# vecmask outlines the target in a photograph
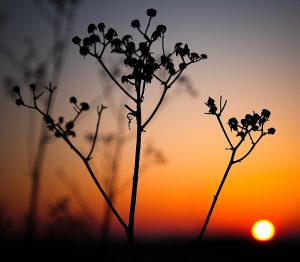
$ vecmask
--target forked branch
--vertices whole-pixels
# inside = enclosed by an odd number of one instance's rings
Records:
[[[233,165],[245,159],[253,150],[261,139],[267,134],[272,135],[275,133],[275,128],[269,128],[267,132],[264,132],[264,125],[269,119],[271,113],[268,109],[263,109],[260,115],[254,112],[251,116],[251,114],[246,114],[245,118],[240,120],[240,122],[234,117],[230,118],[228,122],[229,128],[237,134],[235,135],[241,138],[234,147],[225,129],[221,119],[221,115],[226,105],[227,101],[222,105],[222,95],[220,98],[220,105],[219,112],[215,102],[215,100],[209,97],[208,101],[205,104],[209,107],[209,112],[205,114],[215,115],[226,139],[230,145],[231,155],[228,165],[218,188],[215,195],[214,194],[213,200],[203,225],[197,240],[200,241],[203,237],[209,222],[220,193],[227,178],[231,168]],[[241,158],[235,159],[237,152],[241,145],[245,142],[248,136],[252,144],[249,150]],[[259,132],[260,134],[255,142],[251,134]]]
[[[39,106],[37,102],[38,100],[45,92],[38,96],[35,95],[35,84],[29,84],[33,95],[33,105],[25,103],[21,94],[20,87],[18,86],[13,87],[13,91],[19,96],[16,100],[16,104],[36,111],[42,116],[49,130],[54,133],[57,138],[62,138],[70,147],[80,158],[83,162],[87,169],[93,181],[97,187],[104,199],[123,228],[127,231],[127,225],[114,207],[106,193],[101,185],[97,179],[89,163],[95,146],[99,129],[101,117],[103,111],[106,107],[102,105],[100,110],[98,106],[97,111],[98,117],[96,126],[96,130],[93,138],[93,142],[90,150],[88,155],[85,157],[80,151],[73,143],[69,138],[77,136],[74,130],[75,123],[81,113],[85,111],[89,110],[89,105],[85,102],[78,104],[77,100],[74,96],[70,98],[70,103],[73,104],[76,115],[71,121],[65,123],[63,117],[59,117],[57,122],[48,114],[51,103],[51,98],[56,88],[51,86],[51,83],[49,83],[49,87],[45,87],[45,89],[48,93],[48,104],[47,108],[45,112]]]

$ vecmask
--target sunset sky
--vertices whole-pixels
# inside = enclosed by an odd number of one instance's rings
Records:
[[[228,100],[223,116],[224,125],[232,117],[242,118],[246,113],[259,112],[265,107],[272,112],[267,127],[276,127],[276,135],[264,137],[252,153],[242,162],[233,166],[216,206],[206,233],[207,237],[223,236],[251,238],[251,227],[257,220],[266,219],[272,221],[276,229],[275,239],[288,239],[300,236],[300,170],[299,165],[300,141],[299,137],[300,61],[300,0],[244,0],[128,1],[107,1],[85,0],[79,5],[61,78],[53,112],[55,116],[72,116],[71,106],[67,101],[73,94],[81,101],[91,101],[100,94],[102,88],[109,80],[99,75],[100,66],[90,56],[83,59],[71,41],[73,35],[85,36],[88,24],[103,22],[109,27],[113,27],[122,36],[129,33],[136,37],[136,31],[129,26],[133,19],[140,19],[143,28],[147,22],[146,10],[154,7],[158,14],[153,20],[152,29],[159,24],[167,25],[166,47],[171,50],[176,42],[187,42],[193,51],[207,54],[208,59],[190,66],[185,73],[198,95],[193,98],[186,92],[168,101],[143,135],[141,163],[145,163],[146,156],[143,150],[150,144],[161,151],[167,160],[165,165],[154,165],[141,174],[138,192],[136,215],[136,234],[140,237],[158,237],[182,236],[193,239],[198,235],[230,157],[230,152],[226,150],[227,142],[215,117],[205,114],[207,110],[205,103],[210,95],[217,101],[221,95]],[[23,218],[28,208],[30,185],[30,167],[36,150],[37,138],[40,123],[33,117],[34,113],[16,106],[4,90],[3,79],[7,76],[15,76],[15,84],[24,85],[14,67],[3,53],[3,44],[8,47],[16,57],[21,58],[26,53],[25,38],[32,38],[41,56],[45,53],[52,37],[50,28],[31,1],[1,0],[0,9],[0,37],[0,76],[1,84],[0,109],[0,206],[5,214],[14,220],[17,230],[22,231]],[[100,229],[105,203],[78,158],[62,140],[53,140],[49,146],[44,163],[39,210],[40,225],[47,223],[49,207],[64,196],[69,196],[71,200],[71,214],[83,216],[82,210],[57,174],[60,169],[79,189],[87,206],[95,218]],[[134,154],[134,139],[129,139],[120,160],[120,177],[117,184],[122,185],[132,178]],[[74,141],[83,152],[88,152],[89,146],[84,138],[87,132],[94,132],[96,120],[96,107],[94,106],[79,124],[78,138]],[[130,188],[125,187],[116,200],[116,207],[126,222],[129,214]],[[106,103],[108,109],[103,115],[100,136],[115,130],[115,123],[112,119],[111,106],[102,96],[96,103]],[[160,86],[154,82],[147,96],[145,118],[159,97]],[[93,162],[98,179],[103,182],[103,167],[100,162],[102,141],[98,142]],[[114,218],[113,232],[116,237],[125,238],[122,229]],[[127,125],[126,112],[124,108],[122,120],[126,135],[132,134]],[[185,87],[177,83],[172,91],[174,94]],[[121,95],[116,87],[112,86],[115,96]],[[233,140],[237,141],[234,134],[226,127]],[[28,122],[33,123],[34,127],[29,129]]]

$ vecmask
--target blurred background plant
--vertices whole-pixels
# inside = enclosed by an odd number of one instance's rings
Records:
[[[35,82],[39,88],[46,85],[50,81],[56,85],[59,83],[63,70],[72,33],[74,21],[80,0],[33,0],[32,2],[41,18],[48,24],[49,28],[45,28],[44,33],[52,35],[52,39],[47,42],[47,46],[36,46],[34,36],[29,36],[23,41],[27,51],[22,57],[18,57],[14,51],[10,47],[10,43],[6,43],[0,36],[0,53],[11,65],[15,72],[7,76],[2,81],[6,93],[15,99],[16,93],[11,92],[11,86],[17,83],[29,84]],[[25,217],[25,237],[34,240],[36,233],[36,229],[38,225],[38,209],[41,191],[41,183],[43,166],[48,145],[50,141],[48,132],[43,124],[29,113],[29,123],[27,133],[27,152],[31,184],[30,197],[28,211]],[[0,25],[10,19],[9,14],[6,16],[2,15],[2,19],[0,19]]]

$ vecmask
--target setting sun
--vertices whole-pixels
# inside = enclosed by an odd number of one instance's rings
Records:
[[[272,239],[274,237],[275,233],[275,228],[273,224],[270,221],[266,220],[260,220],[256,222],[255,222],[253,226],[252,227],[252,234],[255,239],[259,241],[268,241]]]

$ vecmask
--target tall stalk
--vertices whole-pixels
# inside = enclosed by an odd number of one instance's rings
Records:
[[[137,192],[139,175],[140,163],[140,157],[142,138],[142,130],[141,109],[141,102],[137,102],[136,121],[137,128],[136,129],[136,143],[135,156],[134,169],[132,185],[132,189],[130,207],[129,219],[129,223],[127,231],[128,239],[129,243],[133,243],[134,241],[134,232],[135,212],[136,204]],[[137,92],[138,94],[138,98],[139,96],[139,92]],[[138,101],[140,100],[139,98]]]
[[[205,54],[198,55],[197,53],[191,52],[187,44],[184,45],[180,42],[175,45],[173,52],[166,54],[164,44],[164,39],[167,28],[163,25],[158,25],[154,31],[150,35],[149,30],[152,19],[157,13],[155,9],[150,8],[146,11],[149,19],[144,31],[141,27],[140,22],[137,18],[131,22],[131,26],[137,30],[143,37],[143,41],[139,43],[134,43],[132,35],[126,35],[119,39],[117,32],[112,28],[105,30],[105,23],[94,24],[90,24],[87,29],[89,36],[82,40],[79,36],[75,36],[72,40],[74,44],[78,45],[80,54],[83,56],[89,55],[95,58],[103,69],[123,94],[129,98],[129,102],[134,104],[134,108],[126,104],[125,107],[129,111],[127,115],[129,129],[131,126],[132,121],[135,117],[136,129],[136,137],[134,166],[128,224],[126,231],[128,242],[132,244],[134,241],[134,232],[135,218],[138,188],[138,183],[140,168],[140,157],[142,142],[142,134],[156,114],[164,101],[167,92],[178,79],[186,68],[191,64],[207,58]],[[132,71],[128,74],[121,76],[121,82],[115,77],[103,60],[103,55],[108,46],[111,46],[111,53],[116,53],[125,56],[124,63],[125,67],[125,71]],[[142,120],[144,114],[142,105],[145,100],[146,90],[153,80],[163,87],[161,95],[153,109],[143,122]],[[153,55],[152,46],[157,40],[161,40],[162,51],[158,62]],[[162,70],[165,72],[165,80],[158,76],[157,71]],[[176,67],[173,61],[173,57],[178,57]]]

